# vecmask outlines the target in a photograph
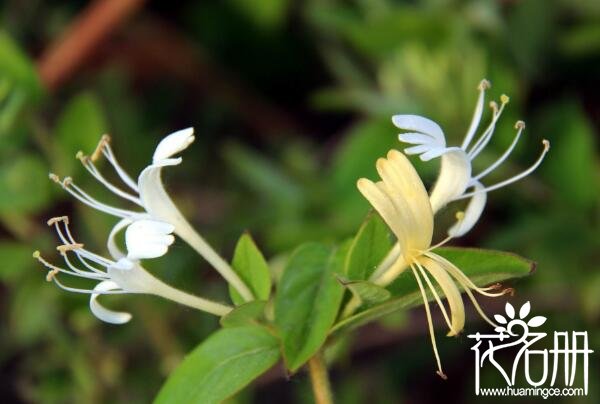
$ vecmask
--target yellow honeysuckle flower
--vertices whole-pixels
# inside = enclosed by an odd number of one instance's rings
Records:
[[[445,379],[436,345],[431,313],[424,284],[428,287],[438,305],[449,328],[448,336],[455,336],[463,329],[465,321],[465,312],[463,302],[457,284],[461,286],[469,296],[480,315],[489,323],[495,325],[485,314],[474,297],[473,291],[492,297],[500,296],[511,291],[507,289],[496,292],[489,292],[498,289],[498,284],[483,288],[477,287],[462,271],[449,261],[434,252],[436,248],[446,243],[451,237],[434,246],[431,245],[434,225],[434,216],[430,200],[424,185],[416,171],[405,155],[396,150],[390,150],[386,158],[380,158],[375,165],[382,181],[373,182],[365,178],[358,179],[357,185],[359,190],[381,216],[398,239],[399,253],[390,255],[394,262],[381,264],[383,270],[375,271],[370,280],[381,286],[387,286],[401,273],[408,268],[412,270],[421,292],[425,307],[432,344],[438,367],[437,373]],[[449,313],[436,290],[430,276],[440,287],[448,302]],[[458,219],[464,218],[464,214],[457,214]]]

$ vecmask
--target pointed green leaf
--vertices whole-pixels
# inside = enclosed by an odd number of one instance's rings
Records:
[[[156,404],[184,403],[219,403],[231,396],[247,385],[275,364],[279,358],[279,341],[262,327],[238,327],[223,329],[216,332],[194,349],[172,373],[161,389],[155,401]]]
[[[325,341],[328,333],[336,318],[344,290],[333,274],[342,272],[347,248],[341,248],[334,252],[327,246],[316,243],[308,243],[298,248],[291,257],[285,269],[278,287],[278,291],[275,302],[275,322],[282,338],[284,359],[289,370],[295,371],[307,361],[322,345]]]
[[[35,155],[17,155],[3,162],[0,166],[0,214],[5,215],[10,215],[32,213],[44,208],[51,198],[51,184],[48,178],[47,166]]]
[[[257,300],[268,300],[271,288],[271,279],[268,265],[263,256],[251,237],[248,233],[244,233],[240,238],[236,246],[232,263],[232,268],[248,286]],[[229,286],[230,295],[235,304],[239,305],[245,302],[236,290]]]
[[[224,327],[237,327],[247,325],[254,325],[257,320],[263,315],[267,301],[255,300],[241,305],[235,308],[220,319],[220,324]]]
[[[360,300],[361,303],[370,304],[380,303],[391,298],[391,292],[382,287],[368,281],[353,281],[340,277],[337,278],[343,286],[349,289],[356,298]]]
[[[387,225],[383,221],[378,214],[370,214],[365,221],[359,230],[352,243],[348,254],[346,266],[346,275],[353,280],[366,280],[374,272],[376,268],[381,262],[392,246]]]
[[[532,273],[535,269],[536,263],[514,254],[497,251],[467,248],[460,248],[448,247],[435,249],[435,252],[453,263],[478,286],[483,286],[513,278],[521,277]],[[423,303],[417,284],[410,272],[407,271],[388,287],[395,297],[387,301],[357,313],[337,323],[332,330],[332,335],[337,335],[343,332],[354,328],[398,310],[411,308]]]
[[[31,97],[35,99],[41,95],[43,90],[34,64],[15,42],[6,32],[0,31],[0,76],[4,79],[6,79],[18,89],[26,92]]]

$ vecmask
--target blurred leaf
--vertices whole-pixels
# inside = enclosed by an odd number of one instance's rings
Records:
[[[368,279],[387,254],[392,246],[387,225],[383,221],[378,214],[370,214],[361,227],[351,244],[346,263],[346,274],[351,281]]]
[[[33,100],[41,95],[42,91],[41,83],[34,65],[30,59],[26,55],[6,32],[0,30],[0,78],[7,79],[12,83],[14,89],[25,91]]]
[[[264,28],[271,29],[278,28],[282,26],[290,3],[289,0],[263,0],[259,1],[247,0],[230,0],[231,3],[237,7],[237,9],[253,20],[254,23],[259,26]]]
[[[368,281],[357,281],[349,280],[338,276],[338,279],[342,285],[350,290],[356,298],[358,298],[361,303],[369,304],[380,303],[390,298],[391,294],[388,290],[382,287]]]
[[[516,277],[520,277],[530,274],[535,268],[535,263],[513,254],[498,251],[464,248],[447,247],[435,249],[435,252],[453,263],[478,286],[482,286]],[[401,276],[388,287],[395,297],[385,302],[358,313],[339,322],[332,328],[331,335],[336,335],[354,328],[398,310],[411,308],[422,304],[422,298],[418,286],[411,275],[405,272],[404,276]],[[433,299],[430,293],[429,300]]]
[[[600,26],[597,21],[593,21],[584,24],[580,24],[573,27],[569,30],[561,35],[559,43],[561,51],[566,55],[579,56],[598,54],[600,51]]]
[[[31,282],[20,284],[16,290],[11,302],[11,331],[14,332],[14,339],[19,343],[25,346],[32,343],[41,338],[48,337],[48,333],[51,332],[51,328],[57,324],[57,319],[55,314],[56,302],[52,297],[55,293],[54,286],[46,284],[44,273],[39,271],[32,272],[32,274],[39,274],[39,277],[33,276]]]
[[[7,161],[0,167],[0,205],[0,214],[32,213],[44,208],[50,199],[50,182],[48,178],[47,169],[45,165],[38,157],[31,155],[21,155]]]
[[[596,155],[596,144],[594,130],[578,104],[568,101],[564,101],[553,105],[541,111],[535,129],[547,135],[551,142],[551,150],[543,164],[542,169],[549,183],[558,189],[557,196],[567,202],[581,208],[588,208],[597,202],[600,188],[600,180]]]
[[[224,156],[233,172],[250,188],[264,199],[281,207],[292,208],[296,207],[302,204],[303,198],[303,192],[301,187],[299,186],[281,171],[277,165],[261,156],[261,155],[239,145],[230,145],[224,149]]]
[[[32,249],[30,246],[14,242],[5,241],[0,243],[0,262],[6,263],[0,267],[0,280],[7,282],[13,281],[22,277],[27,270],[32,267],[34,261],[32,258]]]
[[[251,382],[277,362],[279,358],[279,345],[278,340],[261,327],[238,327],[236,328],[226,328],[215,332],[190,353],[169,377],[156,398],[155,403],[159,404],[174,403],[218,403],[231,396]]]
[[[257,300],[268,300],[271,289],[271,280],[269,268],[262,254],[248,233],[244,233],[240,238],[236,246],[232,263],[232,268],[249,288]],[[239,305],[245,302],[241,295],[229,284],[230,296],[235,304]]]
[[[78,151],[82,151],[86,154],[91,154],[95,149],[102,135],[107,133],[108,125],[98,99],[93,95],[89,93],[81,93],[70,100],[59,117],[54,136],[57,140],[60,148],[59,169],[64,172],[71,172],[76,162],[75,156]]]
[[[341,248],[334,252],[328,247],[322,244],[309,243],[301,246],[291,256],[278,285],[278,291],[275,301],[275,322],[282,338],[284,359],[289,370],[295,371],[307,361],[324,343],[329,330],[335,320],[343,294],[344,290],[334,277],[334,273],[342,273],[344,260],[347,249]]]
[[[257,319],[263,315],[266,307],[266,301],[259,300],[255,300],[239,305],[241,306],[236,307],[229,313],[224,316],[220,319],[220,324],[224,327],[228,328],[249,325],[254,325]]]

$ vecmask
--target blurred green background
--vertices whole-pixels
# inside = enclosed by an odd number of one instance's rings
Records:
[[[512,158],[489,178],[493,183],[526,168],[538,155],[542,138],[551,140],[552,150],[538,171],[520,183],[490,194],[485,214],[473,231],[454,244],[509,250],[539,262],[536,274],[515,283],[514,306],[531,301],[534,313],[548,316],[547,330],[588,330],[592,349],[600,350],[600,232],[598,138],[600,119],[600,3],[596,0],[413,1],[389,0],[239,0],[172,2],[125,0],[95,2],[71,1],[7,0],[0,7],[0,390],[0,401],[48,403],[149,402],[182,356],[219,325],[216,319],[149,296],[108,297],[103,300],[110,307],[131,311],[135,319],[125,326],[104,325],[90,314],[86,296],[64,293],[44,281],[44,271],[30,256],[36,248],[56,262],[54,233],[43,223],[52,216],[70,214],[77,238],[89,248],[105,255],[105,241],[114,219],[78,204],[46,178],[49,171],[71,176],[101,199],[111,202],[111,196],[94,183],[74,157],[79,149],[91,154],[102,133],[111,133],[116,155],[134,176],[147,164],[160,137],[186,126],[196,127],[196,142],[185,152],[183,164],[166,172],[165,180],[180,207],[203,234],[228,258],[241,231],[250,230],[277,269],[277,257],[306,240],[339,241],[354,234],[369,208],[354,186],[357,177],[375,177],[374,161],[391,147],[402,148],[389,118],[396,113],[419,113],[440,122],[451,145],[461,141],[475,104],[477,83],[484,77],[492,81],[491,97],[512,96],[492,142],[477,162],[484,168],[511,143],[517,118],[527,121],[527,130]],[[488,328],[470,311],[465,334],[458,338],[437,338],[449,381],[437,379],[421,307],[365,327],[338,349],[332,369],[335,394],[341,403],[429,403],[446,396],[448,402],[475,402],[471,342],[464,335]],[[163,280],[199,294],[226,301],[226,284],[180,240],[165,257],[147,263]],[[231,402],[312,402],[309,384],[303,373],[287,379],[283,369],[277,366]],[[591,357],[589,397],[564,399],[568,402],[598,402],[600,373],[597,353]],[[429,186],[439,167],[414,160]],[[501,312],[503,301],[483,301],[487,312]],[[440,237],[453,215],[449,210],[439,218]]]

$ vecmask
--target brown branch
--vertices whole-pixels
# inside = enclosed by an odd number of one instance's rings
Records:
[[[90,4],[66,29],[62,35],[53,43],[47,49],[38,61],[38,69],[42,81],[49,90],[54,90],[62,85],[86,60],[96,48],[102,42],[143,5],[144,0],[96,0]]]

